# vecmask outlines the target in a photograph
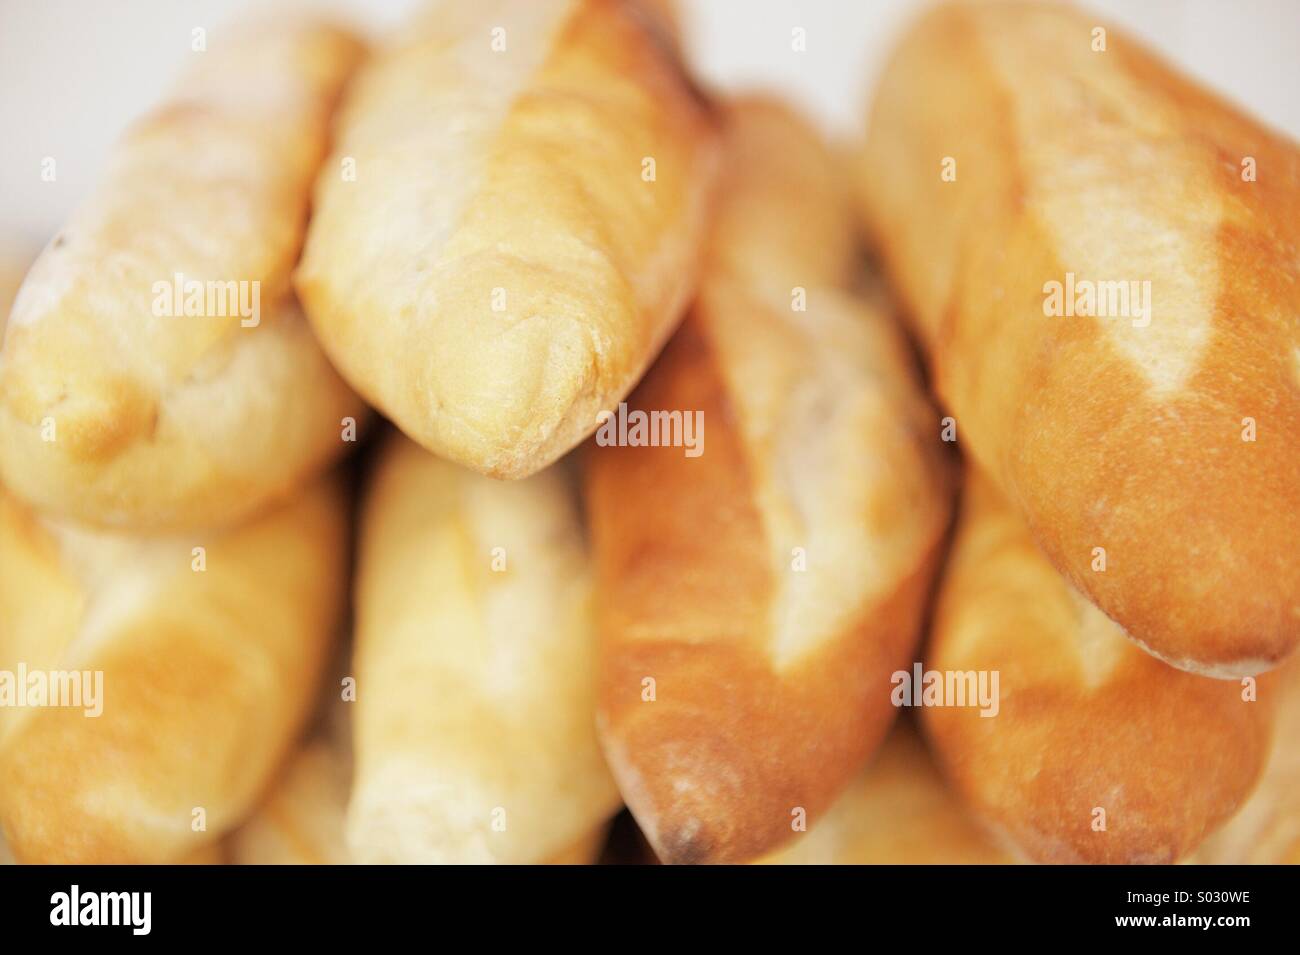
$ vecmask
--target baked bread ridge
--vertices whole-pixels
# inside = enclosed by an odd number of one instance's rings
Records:
[[[881,80],[858,173],[863,211],[928,350],[937,392],[956,418],[962,443],[1027,519],[1037,542],[1060,572],[1147,649],[1179,668],[1224,677],[1260,672],[1286,658],[1300,638],[1300,479],[1292,451],[1300,441],[1300,264],[1300,153],[1294,143],[1248,119],[1113,30],[1104,53],[1091,51],[1095,19],[1060,4],[946,5],[927,14],[902,42]],[[1136,284],[1138,298],[1121,317],[1046,315],[1064,302],[1069,282],[1113,283],[1119,312]],[[955,182],[940,178],[944,156],[957,161]],[[1106,571],[1093,571],[1097,546],[1105,549]],[[1243,181],[1248,158],[1259,169],[1256,181]]]
[[[14,304],[0,358],[0,473],[11,491],[52,515],[92,524],[150,532],[182,531],[236,523],[318,472],[348,446],[340,439],[344,416],[361,421],[366,408],[325,360],[293,298],[289,280],[305,228],[311,181],[324,154],[330,113],[342,86],[362,53],[353,36],[317,20],[278,21],[275,30],[248,27],[211,42],[163,105],[132,126],[116,150],[105,180],[34,263]]]
[[[363,509],[355,594],[357,703],[353,705],[356,776],[348,810],[347,841],[358,862],[529,863],[544,861],[606,821],[619,809],[618,794],[600,752],[593,723],[595,650],[588,561],[573,492],[561,469],[549,469],[521,482],[498,482],[442,461],[395,433],[380,451]]]
[[[927,669],[946,674],[998,674],[996,711],[988,718],[973,706],[927,706],[921,709],[922,726],[948,778],[974,810],[1032,861],[1058,863],[1171,863],[1185,857],[1248,799],[1264,766],[1272,735],[1277,681],[1271,673],[1258,677],[1256,701],[1247,702],[1244,681],[1218,680],[1177,670],[1136,648],[1113,622],[1067,584],[1038,550],[1023,523],[984,475],[969,469],[955,542],[944,574],[924,658]]]
[[[900,718],[874,755],[867,769],[856,778],[830,809],[819,818],[809,818],[807,832],[797,835],[783,848],[756,861],[760,864],[803,865],[887,865],[910,864],[943,865],[1007,865],[1019,861],[1012,853],[999,847],[988,833],[984,832],[957,796],[947,786],[911,719]]]
[[[304,491],[295,501],[233,531],[173,538],[144,538],[44,522],[9,494],[0,494],[0,548],[5,560],[0,582],[0,670],[102,674],[98,717],[75,707],[0,707],[0,824],[14,854],[23,861],[45,863],[158,863],[175,861],[217,840],[251,809],[306,721],[345,595],[346,509],[340,481],[331,475]],[[196,831],[195,809],[204,809],[206,828]]]
[[[642,22],[643,15],[619,0],[495,0],[471,5],[437,5],[362,71],[342,112],[335,155],[318,180],[314,216],[295,282],[320,340],[346,378],[415,441],[449,460],[499,478],[521,478],[549,464],[596,429],[598,411],[615,406],[639,379],[680,319],[694,284],[717,162],[713,122],[666,47]],[[356,181],[340,180],[337,167],[342,156],[356,160]]]
[[[903,341],[887,320],[833,286],[809,284],[805,311],[795,310],[790,290],[829,268],[792,262],[766,281],[752,278],[777,257],[756,241],[742,251],[714,247],[693,311],[628,402],[628,415],[663,411],[702,415],[708,437],[696,458],[677,447],[603,446],[588,447],[587,503],[597,568],[601,650],[599,722],[603,745],[627,803],[659,857],[668,862],[748,862],[793,835],[791,814],[801,807],[812,819],[828,807],[884,735],[891,720],[890,675],[912,661],[923,607],[948,521],[949,484],[936,415],[924,400]],[[720,197],[716,242],[727,243],[741,221],[764,222],[747,184],[779,185],[782,176],[750,170]],[[831,216],[812,208],[787,227],[810,234]],[[744,162],[770,162],[767,151],[743,150]],[[813,135],[792,118],[785,124],[791,135]]]

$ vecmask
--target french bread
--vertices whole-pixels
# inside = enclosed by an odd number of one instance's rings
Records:
[[[809,819],[807,832],[797,835],[785,847],[758,860],[762,864],[801,865],[953,865],[960,864],[983,865],[1009,864],[1018,860],[999,846],[974,820],[959,798],[948,788],[911,721],[900,719],[873,757],[870,765],[819,820]]]
[[[1036,547],[1023,521],[1004,501],[988,479],[972,470],[965,488],[957,535],[941,586],[925,657],[925,668],[943,677],[944,697],[921,709],[922,725],[947,776],[975,812],[1032,861],[1059,863],[1171,863],[1184,858],[1246,801],[1261,774],[1269,748],[1275,708],[1274,674],[1232,682],[1175,670],[1126,640],[1121,629],[1067,584]],[[970,706],[972,678],[996,689],[990,706]]]
[[[676,64],[671,44],[646,23],[648,14],[625,0],[489,0],[433,3],[359,74],[341,115],[337,148],[318,180],[315,212],[295,282],[321,342],[346,378],[415,441],[442,457],[491,476],[516,479],[543,468],[596,429],[598,411],[613,407],[635,384],[678,322],[692,288],[715,170],[715,136],[708,113]],[[354,178],[339,175],[351,161]]]
[[[252,818],[231,838],[230,861],[235,864],[278,865],[344,865],[353,863],[344,835],[351,770],[347,756],[338,742],[320,736],[309,741],[296,753],[273,788]],[[551,864],[593,864],[598,856],[607,826],[601,824],[571,847],[546,861]]]
[[[162,106],[134,126],[119,146],[101,186],[36,260],[15,302],[0,356],[0,474],[10,490],[49,514],[99,526],[154,532],[182,531],[236,523],[296,487],[341,454],[366,409],[328,364],[291,293],[290,276],[303,238],[311,185],[324,151],[333,104],[362,51],[352,35],[315,21],[270,20],[214,37]]]
[[[37,863],[159,863],[176,861],[215,842],[251,810],[307,718],[345,593],[346,509],[340,483],[331,477],[302,492],[295,501],[234,530],[187,536],[144,538],[44,521],[6,492],[0,494],[0,695],[12,694],[0,711],[0,829],[19,860]],[[23,688],[62,685],[60,702],[81,702],[80,706],[38,705],[53,699]]]
[[[357,702],[353,705],[356,770],[345,828],[352,857],[364,863],[538,863],[557,854],[607,821],[620,807],[617,791],[602,758],[595,733],[595,644],[588,560],[573,489],[560,470],[549,469],[521,482],[497,482],[442,461],[397,434],[381,449],[363,509],[355,594]]]
[[[661,860],[672,862],[748,862],[791,836],[798,812],[817,818],[857,773],[892,721],[889,674],[914,658],[920,618],[949,516],[949,486],[937,418],[922,395],[905,345],[892,323],[826,280],[839,274],[844,203],[790,202],[785,196],[833,161],[823,149],[786,145],[817,143],[816,133],[786,109],[753,99],[735,103],[726,115],[727,179],[699,296],[687,320],[627,403],[627,415],[667,412],[702,422],[694,449],[600,438],[588,448],[587,503],[597,569],[601,647],[599,715],[602,743],[626,802]]]
[[[882,75],[857,172],[864,215],[927,350],[935,388],[955,419],[959,442],[999,486],[1058,571],[1145,648],[1182,670],[1227,677],[1258,673],[1286,658],[1300,640],[1300,474],[1295,457],[1300,428],[1300,149],[1187,79],[1097,17],[1060,3],[946,4],[926,13],[906,35]]]

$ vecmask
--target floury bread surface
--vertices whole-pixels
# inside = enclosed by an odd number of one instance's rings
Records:
[[[217,33],[162,106],[133,126],[118,147],[103,183],[35,262],[13,307],[0,356],[0,474],[11,490],[47,513],[101,526],[167,531],[227,525],[247,517],[316,474],[346,449],[343,418],[361,419],[365,407],[329,366],[288,287],[305,228],[311,180],[324,153],[332,106],[362,52],[355,38],[321,22],[272,19]]]
[[[343,110],[335,153],[322,172],[297,286],[321,342],[346,378],[417,443],[449,460],[495,477],[521,478],[552,462],[596,429],[598,412],[613,408],[641,377],[679,320],[693,287],[715,172],[715,135],[710,117],[645,12],[622,0],[455,0],[430,4],[360,75]]]
[[[544,862],[604,825],[621,803],[599,748],[595,727],[595,635],[591,609],[590,570],[574,491],[562,468],[552,468],[517,483],[495,481],[440,460],[397,434],[381,450],[363,510],[356,586],[355,781],[348,810],[347,841],[358,862],[435,863]]]
[[[0,492],[0,672],[98,674],[97,715],[88,716],[86,707],[0,706],[0,828],[14,855],[26,863],[174,863],[212,845],[252,809],[308,717],[345,595],[346,506],[339,482],[329,477],[300,493],[297,499],[233,530],[175,537],[144,538],[44,521],[10,495]]]
[[[921,392],[905,345],[892,323],[835,284],[850,272],[849,209],[821,184],[835,165],[807,124],[773,102],[746,99],[726,110],[726,187],[698,299],[678,334],[628,402],[634,410],[702,413],[703,453],[692,458],[680,447],[588,447],[587,503],[596,556],[601,644],[599,717],[603,744],[625,800],[660,857],[667,862],[747,862],[790,838],[797,808],[816,819],[854,777],[891,723],[890,674],[914,661],[920,618],[949,516],[949,483],[937,416]],[[804,204],[791,202],[788,194],[807,185]]]
[[[1106,21],[1051,2],[943,5],[925,14],[907,34],[882,75],[857,171],[865,216],[929,355],[934,386],[956,421],[960,444],[998,484],[1055,567],[1142,646],[1179,668],[1224,677],[1256,673],[1280,663],[1300,641],[1300,232],[1300,152],[1294,143],[1255,122],[1162,64],[1151,52],[1109,28],[1101,51],[1094,30]],[[1044,314],[1084,306],[1087,288],[1099,293],[1090,315]]]

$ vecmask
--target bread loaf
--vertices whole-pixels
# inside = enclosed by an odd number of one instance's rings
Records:
[[[347,841],[355,859],[368,863],[536,863],[564,850],[610,818],[619,808],[618,794],[599,750],[594,726],[595,654],[588,561],[573,491],[561,470],[550,469],[521,482],[499,483],[442,461],[395,434],[382,449],[364,505],[356,583],[355,722],[356,772],[347,818]]]
[[[1275,703],[1273,674],[1236,681],[1214,679],[1175,670],[1131,644],[1112,621],[1068,585],[1038,551],[1026,527],[984,476],[972,471],[966,485],[956,539],[941,586],[924,666],[943,677],[942,704],[921,707],[922,724],[948,777],[970,806],[1032,861],[1068,863],[1172,863],[1190,854],[1212,830],[1232,816],[1255,788],[1269,749]],[[972,705],[970,688],[982,680],[993,689],[990,705]]]
[[[728,179],[699,297],[684,325],[627,403],[627,415],[676,414],[682,426],[657,446],[601,435],[589,450],[587,497],[596,558],[601,639],[600,718],[602,741],[626,802],[661,859],[670,862],[748,862],[792,836],[799,812],[816,819],[858,772],[896,714],[890,703],[890,674],[913,661],[921,614],[949,515],[949,491],[937,417],[922,396],[905,346],[885,315],[871,311],[828,280],[843,273],[844,204],[787,201],[784,197],[832,163],[804,122],[776,106],[749,100],[730,108],[727,119]]]
[[[332,477],[303,492],[295,502],[231,531],[149,539],[43,521],[8,495],[0,493],[0,690],[20,693],[0,709],[0,826],[14,854],[25,863],[171,863],[216,841],[251,810],[307,718],[342,604],[346,558],[346,514],[340,485]],[[21,686],[49,686],[43,697]],[[56,686],[60,702],[79,705],[50,706]]]
[[[1292,652],[1300,638],[1300,474],[1294,449],[1300,444],[1300,157],[1296,144],[1243,115],[1093,16],[1061,3],[946,4],[926,13],[908,33],[884,71],[872,110],[865,150],[856,168],[866,219],[927,350],[935,387],[955,419],[960,444],[1001,488],[1054,566],[1141,645],[1179,668],[1228,678],[1267,670]]]
[[[616,405],[639,379],[679,320],[693,285],[715,167],[714,135],[707,111],[683,77],[669,42],[647,23],[647,14],[624,0],[490,0],[472,3],[433,3],[360,74],[341,116],[338,143],[317,184],[315,213],[296,283],[320,339],[346,378],[414,440],[442,457],[495,477],[521,478],[552,462],[596,429],[598,412]]]
[[[233,524],[295,488],[341,454],[366,410],[321,353],[290,291],[290,277],[303,237],[311,182],[324,152],[332,105],[362,51],[351,35],[315,21],[270,21],[214,37],[166,103],[134,126],[119,146],[101,186],[40,255],[14,304],[0,357],[0,475],[13,492],[47,513],[95,525],[167,532]]]

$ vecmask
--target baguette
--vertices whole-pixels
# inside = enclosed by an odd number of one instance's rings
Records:
[[[317,737],[307,743],[293,758],[270,794],[253,817],[231,840],[231,861],[236,864],[277,865],[345,865],[354,862],[343,838],[351,770],[347,756],[337,742]],[[606,828],[603,823],[565,851],[548,860],[550,864],[592,864],[599,855]]]
[[[318,181],[314,216],[296,282],[317,334],[344,377],[414,440],[439,455],[493,477],[522,478],[552,462],[597,428],[597,413],[616,404],[636,383],[677,323],[691,290],[715,171],[714,133],[707,114],[674,61],[671,44],[645,25],[646,15],[622,0],[490,0],[435,4],[360,75],[343,111],[337,148]],[[340,162],[355,161],[355,182],[340,177]],[[654,181],[644,181],[647,160],[654,160]]]
[[[341,486],[331,478],[304,492],[297,501],[232,531],[192,537],[142,538],[42,521],[9,494],[0,494],[0,680],[38,673],[102,674],[98,703],[84,695],[82,708],[29,705],[0,707],[0,825],[13,853],[23,862],[76,864],[174,862],[214,842],[250,811],[306,719],[345,593],[346,517]]]
[[[1014,856],[995,845],[945,783],[912,723],[907,720],[899,720],[866,769],[821,819],[811,820],[808,831],[795,837],[787,846],[758,860],[762,864],[801,865],[888,865],[911,864],[940,865],[990,865],[1014,863]]]
[[[1300,470],[1295,466],[1300,423],[1300,149],[1171,70],[1144,48],[1110,30],[1104,51],[1093,52],[1100,20],[1055,3],[946,5],[926,14],[893,55],[877,93],[857,178],[865,216],[925,344],[937,393],[955,417],[962,444],[1028,522],[1035,541],[1061,573],[1145,648],[1180,669],[1227,678],[1261,672],[1284,660],[1300,640]],[[942,179],[944,157],[955,160],[955,182]]]
[[[256,23],[202,53],[169,102],[136,125],[121,143],[102,187],[39,256],[14,304],[0,359],[0,473],[11,491],[50,514],[100,526],[155,532],[187,531],[241,521],[322,469],[345,449],[346,417],[360,422],[366,409],[327,363],[290,291],[290,274],[302,242],[311,182],[324,151],[332,104],[362,51],[354,37],[332,27],[305,21]],[[207,294],[209,283],[221,283],[222,297]],[[186,300],[190,283],[205,294]]]
[[[949,675],[998,674],[996,706],[986,710],[956,705],[922,707],[922,724],[948,777],[972,808],[1032,861],[1059,863],[1171,863],[1184,857],[1243,804],[1259,779],[1269,745],[1274,709],[1273,674],[1258,678],[1256,701],[1246,702],[1243,684],[1194,675],[1170,667],[1128,642],[1119,627],[1070,587],[1039,552],[1025,526],[983,475],[970,473],[957,534],[938,599],[925,660],[928,669]]]
[[[727,151],[732,167],[699,297],[684,325],[628,402],[629,414],[665,411],[701,416],[708,434],[694,458],[678,447],[589,446],[587,493],[598,577],[601,660],[599,721],[603,745],[625,800],[657,854],[666,862],[749,862],[792,835],[792,813],[822,814],[884,736],[891,720],[889,674],[913,659],[923,606],[949,516],[949,488],[936,417],[922,396],[905,346],[892,324],[836,287],[816,283],[839,271],[837,245],[817,242],[837,208],[775,200],[814,176],[778,173],[806,149],[785,150],[786,143],[817,142],[815,133],[786,110],[747,99],[727,113]],[[806,285],[807,311],[792,310],[792,287]],[[746,235],[747,256],[730,245],[745,226],[766,235]]]
[[[363,511],[356,586],[355,718],[356,774],[346,825],[348,848],[360,863],[537,863],[563,851],[612,816],[620,806],[617,791],[601,756],[593,724],[595,649],[587,559],[575,501],[562,473],[553,469],[517,483],[498,483],[437,459],[396,434],[381,451]]]

